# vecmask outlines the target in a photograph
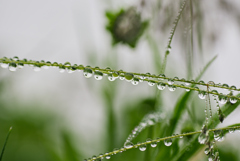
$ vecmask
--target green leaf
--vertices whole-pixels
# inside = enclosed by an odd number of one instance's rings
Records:
[[[10,127],[9,131],[5,140],[5,142],[1,153],[0,160],[1,161],[2,161],[3,155],[8,141],[8,139],[12,130],[12,127]]]

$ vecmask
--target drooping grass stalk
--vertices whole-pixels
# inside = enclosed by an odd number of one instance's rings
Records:
[[[165,72],[165,70],[167,62],[167,58],[170,53],[171,49],[171,45],[173,37],[175,33],[176,29],[177,26],[183,11],[185,7],[186,1],[187,0],[184,0],[183,4],[181,6],[177,16],[175,19],[173,28],[171,30],[168,43],[167,46],[167,48],[165,52],[164,58],[161,69],[161,73],[164,74]]]
[[[0,156],[0,161],[2,161],[3,155],[8,141],[8,139],[11,133],[12,129],[12,128],[11,126],[8,132],[7,137],[6,137],[4,145]]]
[[[95,71],[99,71],[102,75],[104,74],[109,76],[110,75],[112,76],[114,80],[120,76],[122,76],[121,75],[127,79],[131,79],[128,81],[132,81],[136,77],[138,81],[137,84],[141,81],[150,82],[152,85],[161,83],[163,85],[176,88],[176,87],[188,90],[198,91],[197,92],[203,91],[210,94],[217,95],[217,96],[231,99],[236,100],[240,100],[240,98],[232,95],[227,95],[220,93],[217,92],[219,91],[213,90],[214,91],[200,90],[198,87],[186,86],[182,84],[168,83],[161,81],[164,80],[170,80],[173,82],[178,82],[204,86],[215,87],[215,88],[226,89],[232,91],[240,91],[240,89],[238,89],[234,86],[229,87],[227,84],[215,84],[214,82],[210,81],[208,81],[212,83],[205,83],[202,81],[197,82],[193,80],[178,79],[177,77],[171,78],[160,75],[158,76],[149,74],[149,73],[145,74],[139,73],[131,73],[120,70],[119,71],[110,69],[109,68],[103,69],[102,69],[98,67],[93,67],[74,64],[72,67],[68,61],[64,64],[59,63],[55,62],[54,63],[41,61],[41,62],[29,60],[23,59],[25,60],[16,60],[5,58],[1,58],[0,61],[2,67],[7,65],[8,66],[12,68],[8,70],[16,71],[17,67],[19,66],[23,67],[24,65],[28,65],[36,67],[38,71],[41,67],[57,67],[61,69],[67,70],[71,72],[78,71],[82,70],[84,73],[86,69],[87,70],[88,74],[93,75]]]
[[[182,137],[191,135],[198,134],[202,133],[201,129],[200,131],[191,132],[182,134],[179,134],[175,135],[162,138],[153,139],[153,140],[140,143],[135,144],[131,144],[133,145],[127,147],[123,147],[117,150],[115,150],[111,152],[106,153],[102,155],[100,155],[91,159],[85,160],[86,161],[95,161],[96,159],[100,159],[113,155],[124,152],[125,151],[132,149],[139,148],[141,146],[146,145],[150,145],[154,143],[154,144],[160,142],[160,141],[164,141],[170,139],[178,138],[182,138]],[[232,127],[228,127],[213,129],[209,129],[208,132],[213,132],[219,130],[226,130],[233,129],[235,130],[240,128],[240,126],[230,126]]]

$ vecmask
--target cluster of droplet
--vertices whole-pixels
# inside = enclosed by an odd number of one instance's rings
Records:
[[[58,68],[61,73],[65,72],[72,73],[76,71],[83,71],[83,75],[87,78],[93,77],[97,80],[102,80],[103,76],[107,76],[109,81],[113,81],[117,79],[124,80],[133,84],[133,85],[137,85],[143,81],[147,81],[149,86],[154,86],[156,85],[159,90],[164,90],[167,86],[170,91],[175,91],[177,87],[185,88],[188,93],[191,89],[192,90],[198,91],[198,95],[200,99],[205,99],[207,92],[203,90],[199,90],[199,88],[195,86],[189,87],[190,83],[197,85],[201,85],[205,86],[207,85],[216,87],[231,90],[229,91],[240,90],[233,86],[229,87],[229,85],[225,84],[216,84],[212,81],[209,81],[206,85],[203,81],[195,82],[194,80],[188,81],[184,79],[180,79],[177,77],[172,78],[168,78],[163,74],[156,76],[149,73],[143,74],[136,74],[125,72],[121,70],[117,71],[114,71],[109,68],[101,69],[98,67],[93,68],[89,66],[84,67],[83,65],[78,65],[76,64],[72,65],[68,62],[63,64],[55,62],[52,63],[48,61],[47,62],[43,61],[35,61],[24,59],[20,61],[18,57],[8,58],[5,57],[0,60],[0,66],[3,68],[7,68],[11,71],[15,71],[22,68],[26,65],[33,67],[34,71],[39,71],[43,68],[44,69],[48,69],[49,67]],[[228,101],[233,104],[237,102],[238,98],[234,97],[231,93],[227,95],[222,94],[215,90],[211,90],[213,91],[208,91],[212,94],[218,95],[218,99],[220,104],[224,104]],[[179,84],[173,84],[176,82],[183,82],[186,84],[177,85]],[[167,80],[167,82],[163,82],[163,80]]]
[[[139,125],[134,128],[131,133],[126,140],[124,144],[124,147],[126,143],[127,145],[129,141],[130,142],[144,129],[149,126],[152,126],[161,121],[164,117],[164,115],[158,112],[154,112],[156,113],[151,113],[145,116],[142,120]]]

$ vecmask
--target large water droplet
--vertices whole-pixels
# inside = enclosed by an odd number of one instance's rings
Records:
[[[224,136],[222,130],[217,130],[215,131],[214,132],[214,140],[219,141],[220,141],[220,142],[224,140]]]
[[[164,140],[165,147],[166,146],[171,146],[172,144],[172,139],[171,138]]]
[[[230,87],[232,90],[236,90],[237,89],[236,86],[234,86],[234,85]]]
[[[219,95],[218,97],[219,99],[219,103],[224,104],[227,102],[227,97],[223,95]]]
[[[204,91],[199,91],[198,95],[200,99],[205,99],[206,97],[206,92]]]
[[[205,144],[209,141],[209,137],[207,132],[205,132],[207,133],[203,132],[199,135],[198,140],[198,142],[201,144]]]
[[[24,64],[22,63],[18,63],[17,66],[18,69],[22,69],[24,66]]]
[[[129,142],[125,142],[124,147],[124,148],[129,149],[133,147],[135,145],[133,143],[128,141]]]
[[[168,84],[170,85],[174,84],[174,83],[173,79],[168,79]]]
[[[204,151],[204,152],[207,156],[210,152],[210,149],[208,148],[207,147]]]
[[[134,78],[132,82],[133,85],[138,85],[139,83],[139,79],[138,78]]]
[[[148,82],[149,87],[150,86],[154,86],[155,84],[155,82],[151,80],[149,81]]]
[[[19,58],[16,56],[14,56],[13,59],[15,61],[19,61]]]
[[[235,98],[230,98],[230,102],[233,104],[235,104],[237,101],[237,99]]]
[[[105,153],[105,155],[108,155],[104,158],[109,159],[112,157],[109,155],[108,154],[110,153]]]
[[[17,69],[17,64],[13,62],[9,63],[8,69],[11,71],[16,71]]]
[[[175,91],[176,90],[176,86],[172,85],[169,85],[168,87],[169,91]]]
[[[90,78],[93,74],[93,73],[92,69],[88,68],[86,68],[83,70],[83,74],[86,78]]]
[[[229,133],[233,133],[235,130],[236,129],[233,128],[229,129]]]
[[[166,86],[164,83],[160,82],[157,84],[157,88],[160,90],[164,90]]]
[[[152,146],[153,148],[157,146],[157,142],[152,142],[151,144],[151,148]]]
[[[65,61],[64,66],[68,68],[69,66],[70,68],[71,64],[70,62],[66,62]]]
[[[229,88],[229,85],[227,84],[223,84],[222,87],[224,88]],[[224,89],[226,90],[228,89]]]
[[[109,73],[111,74],[108,74],[108,80],[110,81],[114,81],[116,78],[112,75],[114,74]]]
[[[119,77],[119,73],[115,71],[112,73],[112,75],[115,79]]]
[[[146,149],[146,145],[144,144],[140,146],[139,147],[140,152],[141,151],[145,151]]]
[[[62,64],[60,67],[59,65],[59,71],[60,73],[64,73],[65,72],[65,68]],[[45,67],[46,67],[46,66],[45,65]]]
[[[201,80],[197,83],[201,84],[205,84],[206,83],[202,80]]]
[[[135,76],[131,73],[125,73],[124,76],[126,81],[131,82],[129,81],[133,81],[132,80],[134,77]]]
[[[215,83],[213,81],[209,81],[208,84],[209,85],[213,85],[214,87]]]
[[[94,78],[97,80],[101,80],[103,77],[103,73],[99,71],[95,71],[94,74]]]
[[[1,63],[1,67],[4,68],[8,68],[9,64],[8,66],[8,63]]]

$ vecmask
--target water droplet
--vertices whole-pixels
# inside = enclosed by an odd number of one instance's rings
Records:
[[[171,46],[168,46],[166,52],[167,55],[170,54],[171,50]]]
[[[140,146],[139,147],[140,152],[141,151],[145,151],[146,149],[146,145],[144,144]]]
[[[219,103],[224,104],[227,102],[227,97],[223,95],[219,95],[218,97],[219,99]]]
[[[151,148],[152,146],[153,148],[157,146],[157,142],[152,142],[151,144]]]
[[[212,81],[210,81],[209,80],[208,85],[210,85],[214,86],[216,84]]]
[[[206,83],[202,80],[201,80],[197,83],[201,84],[205,84]]]
[[[205,99],[206,97],[206,92],[204,91],[199,91],[198,95],[200,99]]]
[[[22,63],[18,63],[17,65],[18,69],[22,69],[24,66],[24,64]]]
[[[189,82],[185,82],[185,85],[188,86],[191,84]]]
[[[180,137],[179,135],[179,138],[183,138],[182,134]]]
[[[125,73],[124,76],[126,81],[131,82],[134,77],[135,76],[131,73]]]
[[[198,138],[198,142],[201,144],[206,144],[209,140],[208,132],[204,133],[206,132],[202,132],[199,136]]]
[[[230,102],[233,104],[235,104],[237,101],[237,99],[235,98],[230,98]]]
[[[210,149],[208,148],[207,147],[204,151],[204,152],[207,156],[210,152]]]
[[[59,65],[57,64],[59,63],[56,62],[52,63],[53,68],[54,67],[57,67]]]
[[[139,79],[137,78],[133,78],[132,84],[134,85],[138,85],[139,83]]]
[[[176,90],[176,86],[170,85],[168,87],[169,91],[175,91]]]
[[[7,69],[9,65],[7,64],[9,63],[1,63],[1,67],[6,69],[6,67]]]
[[[208,161],[214,161],[215,157],[213,154],[210,154],[208,157]]]
[[[222,87],[224,88],[229,88],[229,85],[227,84],[223,84]],[[228,89],[224,89],[226,90]]]
[[[166,146],[171,146],[172,144],[172,139],[171,138],[164,140],[165,147]]]
[[[59,65],[59,72],[61,73],[65,72],[65,68],[62,64],[60,67]]]
[[[159,74],[158,76],[162,78],[157,78],[160,80],[164,80],[165,77],[167,77],[163,74]]]
[[[97,80],[101,80],[103,77],[103,73],[99,71],[95,71],[94,74],[94,78]]]
[[[65,61],[64,66],[68,68],[69,66],[70,68],[71,64],[70,62],[66,62]]]
[[[39,65],[35,64],[33,70],[37,72],[40,71],[41,71],[41,67]]]
[[[92,159],[95,160],[97,158],[94,154],[94,156],[92,156]]]
[[[110,153],[105,153],[105,155],[108,155],[104,158],[109,159],[112,157],[109,155],[108,154]]]
[[[150,86],[154,86],[155,84],[155,82],[151,80],[149,81],[148,82],[149,87]]]
[[[83,74],[86,78],[90,78],[93,74],[93,73],[92,69],[88,68],[86,68],[83,70]]]
[[[17,64],[13,62],[9,63],[8,69],[11,71],[16,71],[17,69]]]
[[[224,140],[224,136],[222,130],[218,130],[214,131],[214,140],[219,141],[223,141]]]
[[[110,74],[112,73],[108,74],[108,80],[111,81],[115,81],[116,78],[112,76],[114,75]]]
[[[19,58],[16,56],[14,56],[13,59],[15,61],[19,61]]]
[[[234,86],[234,85],[230,87],[232,90],[236,90],[237,89],[236,86]]]
[[[119,77],[119,73],[115,71],[112,73],[112,75],[115,79]]]
[[[170,85],[174,84],[174,81],[172,79],[168,79],[168,84]]]
[[[166,86],[164,83],[160,82],[157,84],[157,88],[160,90],[164,90]]]
[[[210,92],[217,94],[218,94],[218,91],[217,90],[213,90]]]
[[[229,133],[233,133],[235,130],[236,129],[233,128],[229,129]]]
[[[131,142],[125,142],[124,147],[127,149],[129,149],[133,147],[135,145]]]

